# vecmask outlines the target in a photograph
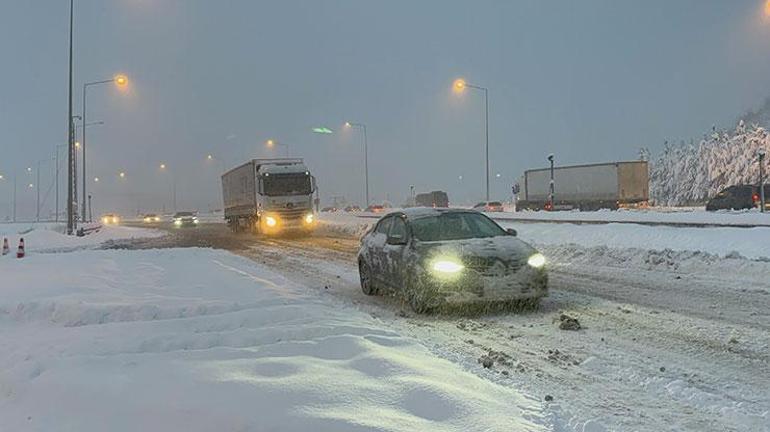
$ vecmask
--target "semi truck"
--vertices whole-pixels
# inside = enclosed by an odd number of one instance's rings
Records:
[[[563,210],[578,209],[582,210],[615,209],[627,207],[646,207],[649,199],[649,174],[647,161],[621,161],[615,162],[555,167],[553,171],[554,187],[554,198],[550,200],[551,168],[546,168],[527,170],[519,181],[520,198],[516,208],[535,210]]]
[[[444,208],[449,207],[449,201],[447,193],[443,191],[434,191],[426,193],[420,193],[416,195],[415,200],[415,205],[419,207],[423,207]]]
[[[315,180],[302,158],[283,158],[279,159],[253,159],[221,175],[224,206],[224,217],[229,227],[235,232],[247,231],[266,234],[274,234],[290,231],[311,232],[315,225],[316,216],[313,210],[313,195],[317,189]]]

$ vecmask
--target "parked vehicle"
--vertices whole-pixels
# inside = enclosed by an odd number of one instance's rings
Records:
[[[369,205],[365,210],[366,212],[375,213],[381,213],[385,211],[385,207],[382,205]]]
[[[339,210],[335,207],[325,207],[321,209],[321,212],[336,212]]]
[[[107,213],[103,215],[102,214],[101,220],[102,224],[107,225],[117,225],[121,222],[120,216],[114,213]]]
[[[222,181],[225,219],[233,231],[249,231],[273,234],[289,230],[310,232],[314,227],[316,220],[313,208],[313,194],[316,190],[315,179],[301,158],[286,159],[254,159],[223,174]]]
[[[197,216],[194,212],[184,211],[180,211],[182,212],[177,212],[173,215],[172,220],[175,227],[194,227],[198,225],[199,221]]]
[[[504,208],[502,203],[497,201],[490,201],[488,202],[481,202],[475,205],[472,209],[483,212],[503,212]]]
[[[385,215],[362,239],[358,260],[361,287],[364,294],[374,295],[386,292],[394,292],[402,295],[416,312],[424,312],[448,303],[524,300],[535,302],[547,294],[546,258],[528,244],[517,238],[514,230],[505,230],[484,214],[472,210],[446,209],[409,209]]]
[[[143,216],[143,222],[146,223],[156,223],[161,221],[161,217],[156,214],[152,213],[148,213]]]
[[[759,208],[761,203],[760,190],[758,186],[750,185],[736,185],[725,188],[721,191],[706,204],[706,211],[725,210],[739,210],[744,209]],[[765,205],[766,210],[770,210],[770,185],[765,184],[764,188],[766,201]]]
[[[434,191],[427,193],[420,193],[415,196],[415,205],[419,207],[445,208],[449,207],[449,201],[447,193],[443,191]]]
[[[542,210],[560,210],[579,209],[583,210],[616,209],[623,207],[646,207],[649,199],[649,174],[647,161],[630,161],[555,167],[554,170],[554,200],[552,209],[549,202],[551,176],[549,168],[527,170],[519,181],[521,198],[516,206],[521,209]]]
[[[358,206],[356,205],[353,205],[345,207],[344,211],[349,213],[352,212],[360,212],[361,210],[362,209]]]

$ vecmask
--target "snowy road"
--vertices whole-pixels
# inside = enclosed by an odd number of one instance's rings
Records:
[[[230,233],[222,223],[203,223],[199,228],[176,230],[161,224],[164,236],[142,230],[121,232],[99,250],[72,248],[33,251],[25,260],[0,260],[0,273],[13,275],[0,304],[0,430],[104,430],[154,429],[161,424],[165,430],[252,430],[271,426],[279,430],[549,430],[558,432],[637,431],[770,431],[770,260],[687,251],[626,249],[568,244],[539,245],[550,261],[551,294],[536,311],[458,311],[438,316],[416,316],[395,297],[366,297],[360,291],[355,260],[357,226],[323,230],[309,238],[266,238]],[[561,313],[578,319],[583,329],[576,332],[558,329]],[[344,394],[336,395],[337,380],[321,379],[334,376],[347,383]],[[276,402],[253,399],[276,392],[281,395]],[[99,414],[73,417],[93,406]],[[479,362],[485,357],[493,363],[488,369]],[[364,405],[349,405],[363,397]],[[388,407],[388,416],[375,415]]]
[[[163,246],[164,242],[225,247],[265,265],[291,279],[366,312],[401,334],[409,334],[436,354],[481,377],[515,388],[521,388],[543,400],[548,395],[555,399],[547,404],[558,430],[689,430],[770,431],[770,332],[770,263],[742,258],[726,259],[695,252],[615,250],[601,247],[543,246],[551,261],[552,293],[538,311],[471,316],[415,316],[395,298],[367,298],[359,290],[353,257],[358,243],[354,238],[320,236],[303,239],[258,239],[249,236],[233,238],[222,226],[211,226],[199,231],[178,232],[164,240],[155,239],[141,242],[141,247]],[[583,329],[575,333],[558,329],[558,318],[562,312],[579,319]],[[496,360],[493,367],[485,370],[477,360],[487,354]]]

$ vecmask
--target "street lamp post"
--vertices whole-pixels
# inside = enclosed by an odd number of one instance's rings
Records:
[[[87,91],[88,87],[108,83],[114,83],[121,87],[127,85],[127,78],[123,75],[117,75],[111,79],[88,82],[83,85],[83,95],[82,114],[81,118],[83,127],[82,130],[82,159],[83,163],[82,172],[82,197],[83,195],[82,210],[83,218],[86,219],[87,201],[86,203],[87,189],[86,160],[86,130],[88,125],[86,119],[87,109],[86,111]]]
[[[554,154],[549,154],[547,159],[550,163],[550,172],[549,195],[549,210],[553,210],[554,206],[555,191],[554,170]]]
[[[345,126],[349,128],[357,128],[362,131],[364,150],[365,179],[365,207],[368,207],[370,202],[369,197],[369,184],[368,161],[368,147],[367,130],[366,125],[362,123],[358,123],[346,122]]]
[[[74,132],[73,128],[72,95],[73,50],[73,12],[74,0],[70,0],[69,35],[69,63],[68,100],[68,135],[67,139],[68,145],[68,194],[67,217],[67,234],[70,235],[74,234],[76,228],[74,214],[74,187],[75,185],[73,165],[75,160],[74,144],[73,139]],[[15,203],[14,205],[14,221],[15,219]]]
[[[485,166],[486,188],[486,201],[490,201],[490,187],[489,164],[489,111],[488,92],[488,88],[471,84],[462,79],[456,79],[453,85],[456,92],[461,92],[468,88],[483,91],[485,103]]]
[[[758,153],[759,163],[759,172],[760,180],[759,178],[760,198],[760,212],[765,212],[765,193],[764,182],[765,184],[764,177],[764,161],[766,154],[764,149],[760,149]]]

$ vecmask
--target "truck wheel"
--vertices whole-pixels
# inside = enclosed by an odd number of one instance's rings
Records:
[[[360,281],[362,292],[366,295],[370,296],[378,294],[378,290],[375,286],[372,278],[372,274],[370,269],[368,265],[362,260],[359,263],[359,271]]]

